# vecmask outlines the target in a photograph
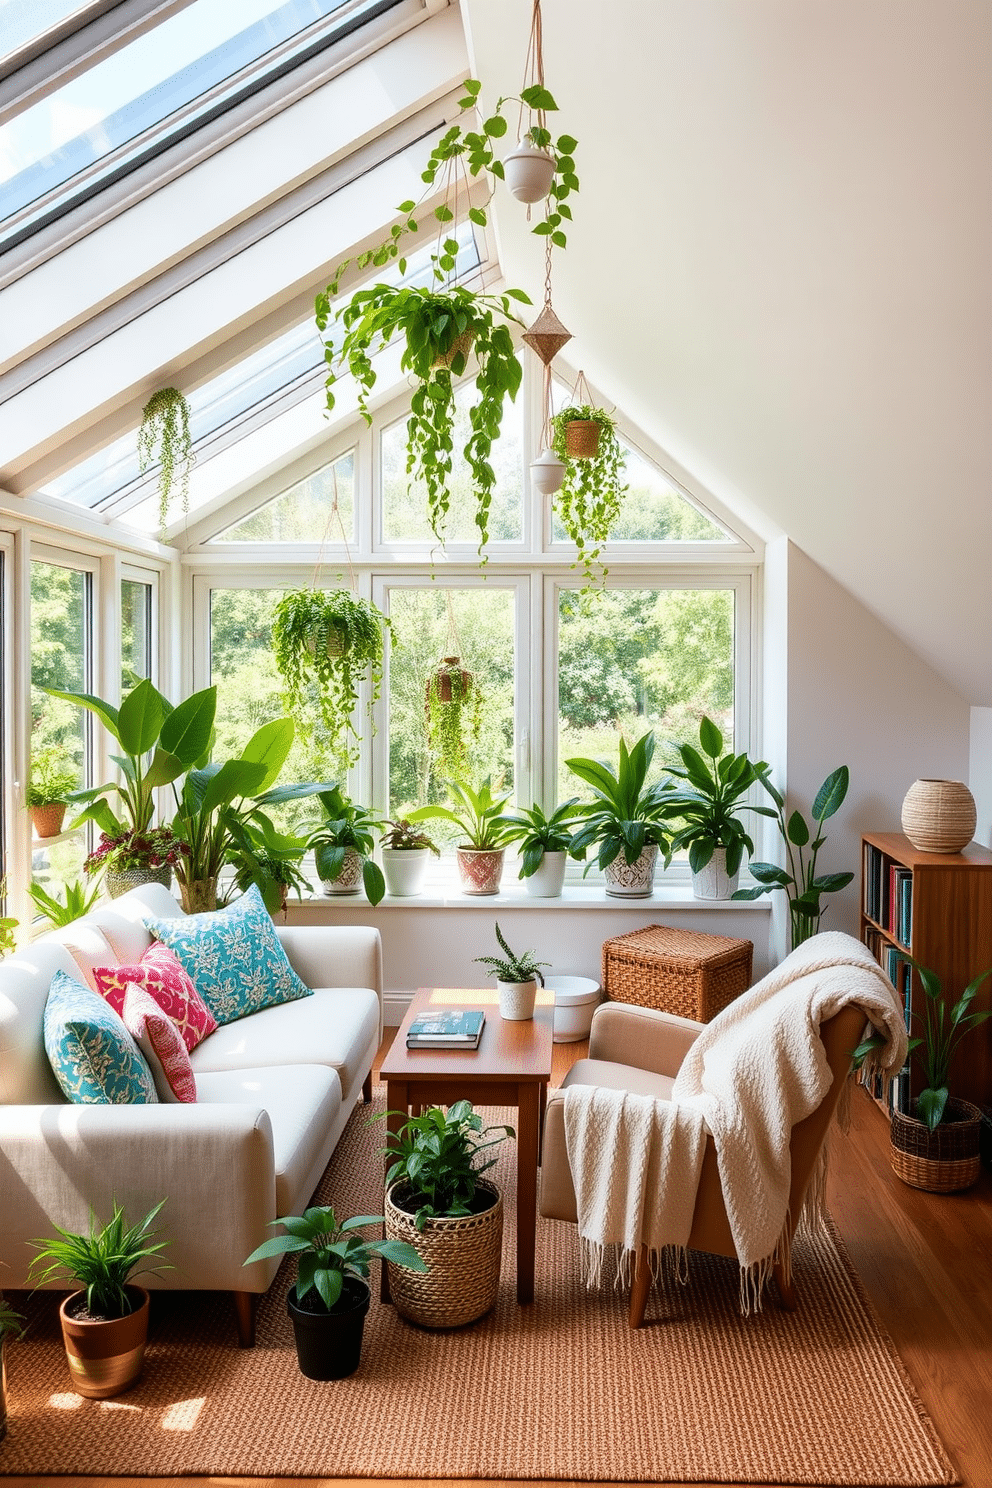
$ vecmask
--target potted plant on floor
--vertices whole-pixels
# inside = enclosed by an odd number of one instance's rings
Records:
[[[496,976],[501,1018],[512,1021],[525,1021],[533,1018],[538,984],[544,985],[543,973],[540,968],[551,964],[535,960],[535,952],[513,953],[499,929],[499,924],[495,921],[495,935],[504,956],[481,956],[473,959],[484,965]]]
[[[890,1129],[890,1150],[893,1170],[907,1185],[933,1192],[946,1193],[965,1189],[976,1181],[980,1172],[980,1142],[982,1113],[977,1106],[949,1094],[950,1063],[963,1038],[992,1017],[992,1010],[971,1011],[972,1003],[982,984],[992,973],[992,967],[976,976],[953,1005],[944,997],[941,979],[905,952],[901,957],[916,970],[925,995],[921,1035],[910,1039],[908,1048],[924,1081],[910,1112],[892,1110]],[[858,1062],[882,1041],[880,1035],[872,1035],[855,1051]]]
[[[397,897],[412,897],[420,892],[427,863],[431,854],[441,856],[438,847],[426,832],[418,831],[414,824],[405,817],[383,823],[387,829],[381,837],[381,849],[385,882],[389,895]]]
[[[537,802],[505,820],[506,842],[520,844],[521,862],[518,877],[524,882],[527,893],[533,897],[561,897],[568,857],[574,841],[573,826],[581,819],[576,810],[579,798],[573,797],[555,808],[548,817]]]
[[[507,1125],[485,1127],[468,1100],[460,1100],[446,1110],[436,1107],[404,1120],[399,1132],[389,1134],[387,1152],[394,1159],[386,1174],[386,1236],[411,1244],[425,1263],[426,1275],[389,1268],[390,1295],[400,1315],[427,1328],[452,1328],[472,1322],[494,1306],[498,1290],[501,1253],[503,1203],[497,1186],[482,1176],[497,1160],[483,1155],[515,1132]]]
[[[399,1239],[371,1240],[357,1232],[366,1227],[383,1223],[383,1216],[355,1216],[338,1224],[333,1207],[317,1206],[307,1209],[302,1216],[286,1216],[271,1222],[284,1227],[285,1233],[263,1243],[246,1259],[245,1264],[285,1254],[297,1256],[297,1281],[287,1294],[287,1309],[292,1322],[300,1371],[308,1378],[321,1381],[345,1378],[356,1372],[360,1362],[365,1318],[369,1310],[371,1295],[368,1279],[371,1259],[380,1257],[417,1273],[427,1268],[413,1247]]]
[[[7,1339],[22,1336],[24,1319],[0,1295],[0,1442],[7,1434],[7,1400],[5,1347]]]
[[[670,798],[672,815],[685,822],[670,841],[672,854],[688,847],[694,897],[705,899],[729,899],[736,888],[744,853],[752,854],[755,847],[740,817],[743,798],[768,767],[764,761],[755,766],[745,754],[723,753],[723,736],[717,725],[704,715],[699,728],[700,751],[687,744],[678,746],[682,765],[667,765],[667,773],[686,782]]]
[[[590,758],[567,759],[567,767],[593,789],[596,799],[577,808],[584,820],[573,839],[573,853],[583,857],[587,848],[598,845],[598,864],[606,879],[606,894],[619,897],[648,897],[652,892],[658,852],[664,853],[666,868],[672,855],[666,823],[672,791],[670,783],[661,781],[647,787],[646,780],[656,743],[653,732],[646,733],[629,749],[620,737],[618,770]]]
[[[272,644],[276,664],[286,686],[286,706],[298,715],[308,699],[314,696],[333,748],[341,752],[343,765],[351,765],[357,757],[359,738],[353,721],[361,683],[369,681],[368,716],[380,693],[386,637],[392,638],[391,622],[373,604],[346,590],[325,590],[310,588],[286,592],[277,604],[272,625]]]
[[[615,421],[606,411],[589,404],[568,405],[551,418],[552,450],[565,464],[564,478],[554,500],[554,510],[577,549],[577,560],[587,584],[605,580],[606,569],[602,567],[598,576],[594,567],[620,512],[626,488],[621,482],[625,455],[616,434]]]
[[[370,903],[376,906],[385,895],[385,881],[382,871],[372,858],[374,846],[373,832],[381,825],[372,812],[350,800],[337,786],[318,794],[325,818],[311,835],[309,841],[314,850],[315,865],[326,895],[358,893],[363,884]]]
[[[30,777],[25,797],[32,821],[35,836],[41,840],[56,836],[61,832],[69,800],[79,781],[78,771],[67,751],[57,746],[40,751],[31,761]]]
[[[466,782],[453,781],[449,785],[453,806],[427,805],[410,813],[409,820],[415,822],[431,819],[447,820],[459,827],[466,839],[456,849],[456,858],[463,892],[472,895],[493,895],[498,894],[504,859],[506,835],[506,820],[504,810],[510,795],[493,798],[491,780],[488,776],[477,792]]]
[[[162,1266],[146,1264],[163,1251],[168,1241],[154,1241],[153,1224],[164,1203],[163,1199],[136,1225],[128,1226],[122,1208],[115,1203],[112,1219],[100,1228],[92,1217],[88,1235],[56,1227],[57,1236],[31,1242],[38,1253],[31,1261],[31,1276],[39,1287],[53,1281],[74,1281],[80,1287],[61,1303],[60,1318],[73,1389],[83,1397],[102,1399],[117,1395],[134,1385],[141,1373],[148,1328],[149,1293],[130,1279],[133,1275],[158,1271]]]

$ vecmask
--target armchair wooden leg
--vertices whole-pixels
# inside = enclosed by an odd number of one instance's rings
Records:
[[[370,1103],[372,1099],[372,1074],[371,1069],[363,1083],[362,1092],[364,1104]]]
[[[254,1347],[255,1342],[256,1320],[259,1297],[257,1293],[241,1291],[232,1292],[236,1313],[239,1345],[244,1348]]]
[[[791,1279],[786,1283],[783,1267],[777,1262],[773,1267],[773,1275],[780,1301],[780,1305],[786,1310],[793,1311],[797,1309],[797,1300],[795,1290]]]
[[[647,1300],[651,1285],[652,1277],[648,1250],[645,1245],[641,1245],[636,1260],[630,1298],[629,1324],[632,1329],[640,1328],[643,1324]]]

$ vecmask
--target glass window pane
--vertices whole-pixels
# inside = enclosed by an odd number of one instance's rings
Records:
[[[445,780],[455,775],[476,787],[491,774],[494,789],[513,790],[514,696],[514,590],[489,584],[467,588],[392,588],[389,594],[389,611],[397,641],[389,661],[389,814],[396,817],[419,805],[446,800]],[[441,713],[432,737],[427,710],[429,680],[443,658],[458,656],[460,669],[472,675],[461,714],[461,750],[453,740],[446,749],[443,736],[447,725],[456,721]],[[442,823],[430,823],[431,834],[454,842],[456,830],[444,831]]]
[[[725,589],[626,589],[613,589],[584,601],[575,590],[562,591],[559,602],[558,757],[558,799],[576,795],[587,799],[592,794],[564,765],[568,757],[592,757],[617,766],[621,734],[629,746],[649,729],[656,729],[659,746],[666,741],[698,743],[698,724],[704,713],[719,725],[728,749],[733,746],[734,700],[734,591]],[[664,752],[658,747],[653,766],[653,778],[660,774]]]
[[[729,535],[694,506],[665,475],[636,451],[621,441],[626,452],[624,479],[628,487],[619,516],[611,531],[611,539],[615,541],[651,541],[686,542],[727,541]]]
[[[139,681],[151,676],[151,639],[152,585],[124,578],[121,583],[122,676],[121,681],[122,697]]]
[[[12,53],[24,45],[85,8],[90,0],[0,0],[0,36],[3,40],[3,53]]]
[[[31,761],[47,759],[75,771],[79,787],[87,782],[91,731],[86,713],[79,707],[48,695],[44,688],[72,691],[90,691],[90,576],[85,572],[35,560],[31,566]],[[83,879],[82,863],[88,849],[88,833],[80,830],[65,841],[46,845],[34,842],[31,877],[55,895],[65,883]]]
[[[260,509],[216,536],[214,542],[306,543],[320,542],[330,544],[354,541],[354,451],[349,451],[345,456],[298,482]]]
[[[383,533],[385,542],[415,542],[436,545],[426,515],[426,494],[422,483],[410,484],[406,472],[406,418],[387,426],[381,437],[383,512]],[[522,492],[523,444],[523,419],[521,402],[505,402],[501,433],[491,455],[497,479],[489,515],[489,542],[520,541],[523,535],[523,496]],[[451,501],[445,532],[446,541],[477,544],[479,534],[474,518],[476,509],[471,473],[460,453],[471,435],[469,410],[475,400],[474,382],[464,381],[456,391],[456,416],[453,434],[455,457],[450,483]]]

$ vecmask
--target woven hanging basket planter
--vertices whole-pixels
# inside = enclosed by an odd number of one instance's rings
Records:
[[[427,1219],[424,1230],[418,1232],[413,1215],[393,1202],[409,1191],[406,1183],[393,1184],[385,1196],[385,1225],[387,1238],[409,1242],[429,1267],[423,1274],[389,1263],[389,1295],[400,1315],[426,1328],[445,1329],[462,1326],[478,1319],[495,1305],[499,1284],[503,1219],[503,1198],[495,1185],[483,1179],[477,1183],[477,1192],[491,1196],[491,1207],[479,1213],[461,1217]]]
[[[595,456],[599,449],[601,430],[600,424],[594,420],[574,419],[567,424],[565,431],[565,445],[567,454],[574,458],[590,458]]]
[[[473,677],[472,673],[460,665],[460,658],[456,656],[443,657],[441,664],[435,670],[434,676],[438,701],[445,704],[452,703],[452,683],[456,676],[460,681],[459,700],[467,697],[472,687]],[[432,683],[429,679],[425,690],[429,702]]]
[[[455,358],[460,354],[464,359],[466,363],[473,347],[475,337],[473,331],[467,330],[458,336],[447,351],[438,355],[432,365],[434,369],[450,369]]]
[[[903,831],[914,847],[921,851],[937,853],[957,853],[973,839],[977,821],[976,803],[969,789],[963,782],[937,779],[919,779],[911,786],[904,799],[901,816]]]
[[[945,1109],[945,1118],[932,1132],[924,1122],[899,1111],[892,1111],[890,1133],[890,1152],[893,1171],[907,1185],[930,1192],[943,1193],[957,1192],[971,1186],[979,1176],[981,1164],[980,1155],[981,1110],[967,1101],[950,1098]]]

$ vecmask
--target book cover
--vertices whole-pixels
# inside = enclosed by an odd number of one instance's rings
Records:
[[[485,1020],[485,1014],[483,1010],[468,1009],[464,1010],[443,1010],[421,1015],[412,1022],[407,1032],[407,1047],[440,1044],[477,1046]]]

